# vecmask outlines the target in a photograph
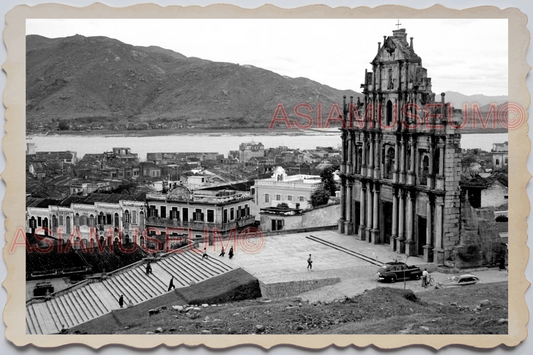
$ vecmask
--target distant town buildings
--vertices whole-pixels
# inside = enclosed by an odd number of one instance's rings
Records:
[[[508,165],[508,143],[507,141],[503,143],[494,143],[493,145],[493,149],[491,150],[493,162],[493,165],[494,169],[502,168],[503,167],[507,165]]]
[[[265,156],[264,145],[261,143],[249,142],[247,143],[241,143],[239,147],[239,161],[242,163],[246,162],[252,158],[260,158]]]

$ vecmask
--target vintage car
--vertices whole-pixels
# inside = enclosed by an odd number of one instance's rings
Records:
[[[420,268],[416,266],[410,266],[402,262],[393,261],[383,264],[379,269],[377,274],[378,280],[383,281],[394,282],[398,280],[410,280],[414,279],[417,280],[421,278],[422,272]]]
[[[479,282],[480,282],[480,280],[477,276],[470,274],[463,274],[465,275],[457,276],[453,276],[446,282],[440,283],[439,286],[444,287],[459,287],[469,285],[473,285]]]

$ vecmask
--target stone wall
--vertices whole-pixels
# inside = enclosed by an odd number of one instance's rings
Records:
[[[495,222],[494,211],[491,209],[476,209],[471,206],[465,194],[462,204],[460,242],[454,249],[454,267],[461,269],[464,268],[473,268],[483,266],[495,265],[505,253],[505,245],[503,245],[499,236],[497,222]]]
[[[325,286],[331,285],[341,282],[339,277],[334,278],[329,278],[310,280],[293,281],[273,283],[264,283],[260,281],[260,285],[262,297],[269,298],[279,298],[292,296]]]
[[[338,220],[340,215],[340,204],[334,204],[316,208],[305,212],[301,215],[287,216],[268,214],[261,214],[260,217],[261,224],[260,225],[261,230],[265,232],[272,232],[272,220],[284,220],[283,230],[287,231],[290,230],[296,230],[310,228],[330,226],[336,226]]]
[[[446,139],[446,144],[444,160],[445,188],[445,192],[443,214],[443,246],[445,254],[445,259],[449,259],[453,258],[453,251],[456,245],[460,243],[461,219],[461,207],[460,188],[459,184],[461,175],[461,160],[460,135],[449,134]]]

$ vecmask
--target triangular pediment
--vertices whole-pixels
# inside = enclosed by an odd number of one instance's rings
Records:
[[[416,54],[412,48],[407,42],[404,38],[400,38],[392,36],[388,36],[380,48],[376,56],[371,63],[373,64],[377,64],[381,62],[387,62],[399,60],[401,61],[420,62],[422,61]]]

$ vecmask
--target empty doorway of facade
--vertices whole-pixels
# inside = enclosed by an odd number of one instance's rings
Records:
[[[393,208],[393,204],[390,202],[384,201],[382,202],[383,214],[383,219],[384,223],[383,228],[383,244],[389,244],[390,242],[390,238],[392,234],[392,222]]]
[[[426,232],[427,222],[426,218],[419,216],[418,217],[418,233],[417,248],[417,252],[419,255],[423,255],[424,251],[423,247],[426,245]]]

